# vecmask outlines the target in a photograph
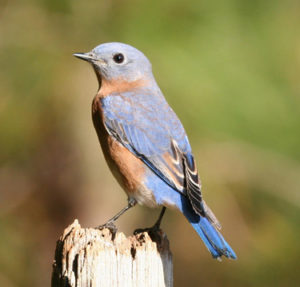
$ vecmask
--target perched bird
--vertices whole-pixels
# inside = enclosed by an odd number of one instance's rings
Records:
[[[236,259],[235,253],[219,232],[220,225],[213,213],[202,198],[200,181],[189,141],[181,122],[168,104],[154,78],[150,62],[144,54],[132,46],[116,42],[101,44],[88,53],[76,53],[75,56],[92,64],[99,82],[99,89],[92,103],[92,119],[107,163],[113,174],[128,196],[128,205],[106,223],[112,223],[122,214],[137,203],[151,207],[163,206],[160,216],[152,229],[158,229],[167,206],[181,211],[199,235],[214,258],[226,257]]]

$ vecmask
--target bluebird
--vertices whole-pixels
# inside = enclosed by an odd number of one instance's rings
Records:
[[[217,219],[202,197],[201,184],[192,150],[187,136],[182,124],[167,102],[153,76],[151,63],[143,53],[130,45],[115,42],[102,44],[87,53],[77,53],[73,55],[92,64],[99,83],[99,89],[92,103],[92,119],[107,163],[114,176],[128,196],[128,205],[107,222],[112,223],[126,211],[137,204],[153,207],[163,206],[158,220],[152,228],[158,230],[163,216],[167,207],[176,209],[183,213],[186,218],[199,235],[214,258],[226,257],[236,259],[235,253],[218,230],[221,226]]]

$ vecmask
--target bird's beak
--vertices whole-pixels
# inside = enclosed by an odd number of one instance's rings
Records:
[[[78,58],[86,61],[91,62],[94,60],[96,60],[93,54],[89,52],[90,53],[75,53],[72,55]]]
[[[94,64],[101,65],[106,65],[106,63],[105,61],[101,59],[96,55],[92,52],[87,52],[89,53],[76,53],[72,55],[80,59],[88,62]]]

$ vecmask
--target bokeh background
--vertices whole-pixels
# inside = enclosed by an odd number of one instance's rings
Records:
[[[77,217],[83,226],[88,227],[101,224],[126,204],[126,197],[111,175],[104,161],[91,120],[90,105],[98,87],[95,75],[89,65],[74,58],[72,53],[86,51],[103,42],[120,41],[136,46],[148,56],[152,63],[155,76],[167,99],[182,121],[189,135],[202,180],[204,196],[222,223],[222,232],[238,254],[238,260],[218,262],[213,260],[196,234],[180,213],[168,211],[162,226],[169,238],[174,256],[175,286],[298,286],[300,254],[300,97],[300,2],[296,0],[247,0],[136,1],[18,0],[1,0],[0,5],[0,262],[0,286],[45,286],[50,284],[51,268],[56,241],[65,227]],[[119,220],[118,227],[128,235],[136,228],[152,225],[160,211],[137,206]]]

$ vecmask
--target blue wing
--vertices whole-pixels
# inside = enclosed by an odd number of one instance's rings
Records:
[[[141,90],[143,91],[129,92],[120,94],[116,93],[112,94],[101,99],[104,115],[104,123],[107,130],[113,137],[139,158],[156,174],[167,184],[177,191],[188,197],[192,205],[195,212],[200,215],[205,215],[201,193],[201,186],[196,167],[189,142],[182,124],[168,104],[159,90],[154,94],[149,90]]]

